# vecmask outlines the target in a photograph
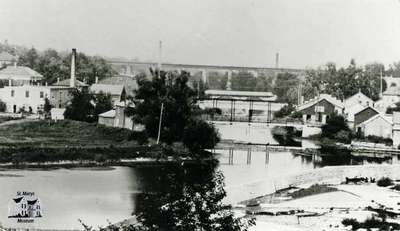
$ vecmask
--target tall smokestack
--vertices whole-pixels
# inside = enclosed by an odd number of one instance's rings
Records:
[[[76,72],[75,74],[76,65],[75,67],[76,63],[76,49],[74,48],[72,49],[71,62],[71,70],[70,83],[70,87],[75,87],[76,75],[75,77]]]
[[[279,53],[276,53],[275,66],[275,68],[279,68]]]

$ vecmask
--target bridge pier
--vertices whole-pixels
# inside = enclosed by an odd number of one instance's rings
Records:
[[[226,90],[232,90],[231,85],[232,87],[231,81],[232,75],[232,71],[230,70],[227,71],[228,76],[226,88]]]
[[[208,83],[207,72],[206,70],[201,70],[202,80],[204,84]]]
[[[233,148],[229,148],[228,153],[228,165],[233,165],[233,155],[234,149]]]
[[[251,164],[251,147],[249,147],[247,151],[247,164]]]

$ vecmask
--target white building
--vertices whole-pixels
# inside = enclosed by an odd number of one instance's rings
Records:
[[[110,127],[115,127],[124,128],[137,131],[140,131],[144,129],[144,125],[135,124],[132,119],[132,118],[127,116],[126,113],[126,109],[129,107],[134,107],[134,103],[130,102],[121,101],[115,104],[115,109],[105,112],[99,115],[98,123]]]
[[[393,87],[388,87],[384,93],[383,91],[382,98],[374,103],[375,107],[375,108],[381,112],[384,113],[386,112],[387,108],[392,107],[397,103],[400,102],[400,86],[391,86]]]
[[[361,123],[356,125],[356,131],[364,136],[377,136],[387,138],[392,138],[392,121],[387,117],[381,114],[376,114],[376,115]]]
[[[393,133],[392,137],[393,143],[393,147],[398,148],[400,144],[400,112],[393,112],[393,127],[392,131]]]
[[[6,105],[6,111],[13,113],[18,113],[23,111],[31,113],[38,113],[43,111],[44,106],[45,102],[45,98],[47,98],[52,106],[56,108],[61,108],[66,106],[69,101],[71,97],[69,92],[71,88],[67,87],[47,86],[24,85],[22,86],[7,86],[0,89],[0,98]]]

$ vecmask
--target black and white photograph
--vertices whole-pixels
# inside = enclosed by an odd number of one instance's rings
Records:
[[[400,231],[400,0],[79,0],[0,0],[0,231],[371,231]]]

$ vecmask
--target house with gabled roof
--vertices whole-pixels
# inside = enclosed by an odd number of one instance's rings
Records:
[[[374,101],[370,98],[361,92],[361,88],[357,93],[351,96],[344,100],[344,105],[346,109],[349,108],[350,108],[357,104],[365,107],[369,106],[373,106]]]
[[[303,122],[309,124],[325,124],[327,120],[331,114],[338,114],[340,115],[344,113],[344,106],[343,102],[336,98],[330,95],[326,94],[320,94],[314,98],[305,102],[298,106],[296,110],[303,114]]]
[[[112,104],[114,105],[118,102],[123,101],[126,99],[126,93],[125,88],[123,85],[103,84],[96,84],[98,83],[91,85],[89,91],[95,95],[103,93],[104,94],[109,94],[111,97]]]
[[[379,113],[362,122],[355,125],[357,133],[362,136],[377,136],[387,138],[392,138],[392,134],[393,124],[391,118],[387,117],[382,114]]]

